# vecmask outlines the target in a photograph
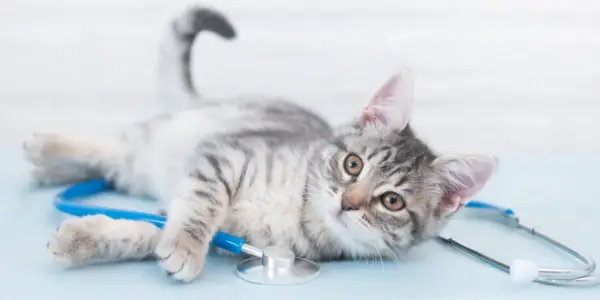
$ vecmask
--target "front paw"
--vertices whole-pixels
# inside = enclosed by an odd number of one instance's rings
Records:
[[[185,282],[190,282],[196,278],[202,270],[204,264],[208,246],[204,244],[186,232],[181,231],[174,237],[164,236],[157,246],[155,253],[159,260],[161,268],[165,270],[169,276],[177,280]]]

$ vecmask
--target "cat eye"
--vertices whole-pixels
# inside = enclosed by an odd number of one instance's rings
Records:
[[[344,169],[349,175],[354,176],[358,176],[362,170],[363,168],[363,162],[361,158],[355,154],[349,154],[344,160]]]
[[[381,202],[384,206],[387,209],[391,211],[398,211],[404,209],[406,205],[404,201],[401,196],[396,193],[392,192],[387,192],[379,197]]]

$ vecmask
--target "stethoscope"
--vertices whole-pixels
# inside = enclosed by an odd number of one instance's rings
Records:
[[[532,281],[543,284],[558,286],[595,286],[600,284],[600,279],[593,274],[596,268],[596,263],[592,258],[588,258],[573,249],[542,233],[534,228],[523,225],[512,209],[504,208],[480,201],[471,201],[465,207],[470,208],[468,212],[475,213],[476,217],[494,220],[509,227],[521,230],[567,253],[577,260],[583,265],[579,268],[574,269],[540,268],[532,262],[524,260],[516,260],[513,264],[509,265],[473,249],[451,238],[440,235],[436,239],[444,244],[456,249],[511,275],[517,281]]]
[[[529,281],[550,285],[561,286],[592,286],[600,284],[600,279],[594,276],[596,265],[592,258],[587,258],[576,251],[532,228],[522,225],[512,210],[503,208],[479,201],[471,201],[465,207],[478,215],[499,220],[505,225],[524,230],[536,237],[568,253],[583,264],[581,268],[575,269],[560,269],[538,268],[532,263],[524,262],[508,265],[460,243],[454,239],[440,235],[436,239],[444,244],[468,254],[509,274],[515,278],[524,278]],[[287,285],[305,283],[318,277],[320,269],[317,264],[309,260],[297,257],[289,250],[267,248],[263,249],[247,244],[244,239],[224,232],[217,232],[212,240],[212,245],[237,254],[245,254],[251,257],[243,260],[237,265],[236,274],[242,279],[252,283],[268,285]],[[167,219],[163,216],[148,213],[83,204],[77,200],[112,190],[111,184],[103,180],[94,180],[72,185],[57,195],[53,205],[61,212],[78,217],[90,215],[102,214],[114,219],[125,219],[149,222],[162,229]]]

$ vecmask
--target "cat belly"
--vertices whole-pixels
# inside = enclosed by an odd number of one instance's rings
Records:
[[[182,181],[194,167],[192,163],[201,143],[212,140],[216,134],[233,132],[240,127],[249,127],[233,120],[253,120],[240,113],[216,114],[198,110],[183,113],[143,123],[126,133],[126,139],[128,151],[125,174],[119,178],[119,185],[129,191],[161,200],[163,208],[168,208],[171,199]],[[226,218],[219,230],[246,238],[248,242],[258,247],[262,247],[279,245],[289,248],[299,243],[298,238],[301,234],[300,223],[303,202],[302,195],[305,178],[306,160],[298,159],[297,151],[288,153],[281,149],[282,153],[273,153],[269,159],[261,154],[254,157],[247,174],[255,174],[252,168],[256,168],[256,180],[246,181],[247,187],[242,189],[236,199],[232,199]],[[255,126],[261,125],[261,120],[251,122]]]
[[[299,197],[290,197],[289,191],[280,190],[282,191],[273,191],[262,194],[246,194],[244,198],[235,199],[230,208],[224,223],[220,228],[223,231],[245,238],[249,244],[259,247],[278,246],[290,249],[301,234],[300,224],[302,209],[302,199]]]

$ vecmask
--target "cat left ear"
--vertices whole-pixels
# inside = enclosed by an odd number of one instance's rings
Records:
[[[451,155],[447,156],[443,156],[435,160],[432,164],[435,173],[440,177],[442,186],[445,192],[438,208],[440,215],[445,215],[456,211],[477,195],[489,180],[497,168],[497,160],[494,156],[480,155]]]
[[[379,88],[363,111],[358,121],[358,126],[363,126],[369,123],[373,123],[378,122],[390,127],[401,130],[405,128],[409,122],[412,112],[414,93],[414,82],[412,74],[409,70],[403,70],[390,78],[384,85]]]

